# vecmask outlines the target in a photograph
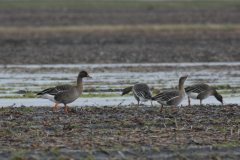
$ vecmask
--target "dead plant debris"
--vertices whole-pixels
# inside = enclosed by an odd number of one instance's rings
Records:
[[[180,159],[189,158],[193,159],[210,158],[214,157],[234,159],[240,157],[240,106],[235,104],[223,106],[210,105],[175,108],[173,113],[167,106],[161,114],[159,107],[142,107],[138,108],[129,106],[109,106],[97,107],[89,106],[69,108],[69,114],[65,114],[63,106],[52,113],[52,107],[26,107],[23,105],[19,107],[8,107],[0,109],[0,142],[1,148],[0,159],[4,158],[21,159],[65,159],[94,158],[98,159],[111,158],[161,158],[170,159],[175,158]],[[226,155],[225,153],[232,153]]]

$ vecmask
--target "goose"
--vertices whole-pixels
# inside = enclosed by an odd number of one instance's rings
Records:
[[[172,113],[173,111],[173,106],[177,106],[181,103],[185,96],[185,91],[183,86],[186,79],[187,79],[188,75],[185,76],[180,78],[179,81],[179,90],[171,90],[162,92],[158,94],[153,97],[152,98],[153,101],[156,101],[161,104],[161,110],[160,110],[162,113],[163,105],[168,105],[172,106]]]
[[[207,98],[212,95],[216,97],[215,98],[223,104],[224,103],[223,101],[223,97],[217,92],[215,88],[203,83],[199,84],[195,84],[191,86],[186,87],[185,90],[185,91],[188,96],[188,105],[191,106],[190,102],[190,98],[195,99],[199,99],[200,101],[200,105],[202,105],[202,100]]]
[[[132,91],[135,98],[138,102],[137,108],[138,106],[139,108],[139,102],[141,101],[145,102],[149,100],[151,100],[152,95],[151,93],[148,85],[144,83],[138,83],[133,86],[128,87],[124,89],[121,95],[123,96],[123,95],[127,94]],[[153,106],[152,102],[151,101],[151,106]]]
[[[52,88],[49,88],[37,93],[37,95],[41,95],[38,98],[48,99],[56,103],[53,109],[53,111],[54,111],[59,103],[63,103],[65,107],[65,112],[68,113],[67,106],[67,104],[72,102],[74,101],[82,94],[83,90],[83,85],[82,78],[86,77],[93,78],[85,71],[81,71],[78,76],[77,81],[77,85],[75,86],[67,84],[59,85]]]

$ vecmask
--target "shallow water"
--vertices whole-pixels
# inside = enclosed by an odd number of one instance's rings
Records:
[[[137,101],[132,97],[110,97],[102,98],[95,97],[91,98],[79,98],[75,101],[72,103],[68,104],[68,106],[106,106],[112,106],[121,104],[122,105],[127,105],[131,104],[133,105],[137,105]],[[28,98],[26,99],[0,99],[1,104],[0,107],[12,106],[13,105],[16,107],[20,107],[21,105],[28,106],[49,106],[54,107],[54,103],[46,99],[32,98]],[[221,105],[221,103],[216,100],[215,97],[212,96],[202,101],[204,105],[208,104]],[[240,104],[239,101],[240,97],[226,97],[228,98],[224,98],[225,103],[228,104]],[[191,99],[191,105],[199,105],[201,101]],[[181,104],[181,105],[186,106],[188,105],[188,101],[186,97],[185,98]],[[151,105],[150,101],[148,102],[142,102],[141,105],[150,107]],[[160,104],[156,102],[153,102],[154,106],[160,106]],[[59,104],[59,106],[64,106],[63,104]]]
[[[190,66],[186,69],[174,69],[170,71],[149,72],[145,73],[141,72],[133,72],[127,71],[123,73],[119,71],[109,73],[107,69],[102,73],[88,73],[94,78],[84,78],[84,89],[90,89],[92,88],[97,90],[106,89],[122,89],[127,86],[130,86],[136,83],[142,82],[147,83],[151,88],[162,90],[169,88],[177,88],[179,76],[189,75],[185,83],[185,86],[203,82],[212,85],[230,85],[231,88],[226,90],[231,91],[233,88],[240,89],[240,77],[235,75],[240,75],[240,70],[231,70],[227,69],[225,70],[221,68],[221,72],[216,69],[191,69],[191,66],[201,66],[205,65],[212,66],[216,66],[220,65],[225,66],[240,66],[240,62],[232,62],[228,63],[218,62],[216,63],[163,63],[155,64],[157,63],[135,64],[99,64],[69,65],[9,65],[4,67],[9,68],[13,67],[18,68],[41,68],[45,67],[60,68],[90,68],[99,67],[97,68],[106,67],[115,68],[123,66],[175,66],[176,68],[179,66]],[[77,75],[76,73],[67,73],[59,71],[58,73],[36,73],[32,74],[26,73],[10,73],[6,72],[2,69],[0,72],[0,97],[7,95],[20,95],[14,92],[21,90],[25,90],[37,92],[50,87],[60,84],[70,83],[71,84],[75,84]],[[106,105],[117,105],[123,101],[122,105],[127,105],[133,102],[136,104],[134,97],[120,97],[90,98],[79,98],[68,106],[97,105],[101,106]],[[0,98],[0,106],[3,107],[9,106],[15,103],[18,107],[22,105],[29,106],[54,106],[53,102],[45,99],[30,98],[28,99],[8,99]],[[233,93],[223,94],[224,99],[226,103],[240,103],[239,92]],[[203,101],[204,104],[220,104],[213,96]],[[199,104],[199,100],[192,100],[192,104]],[[182,105],[187,105],[187,100],[182,101]],[[150,105],[150,102],[147,102],[146,105]],[[156,101],[155,105],[159,105]],[[86,95],[86,92],[82,93]],[[120,92],[117,92],[120,96]]]

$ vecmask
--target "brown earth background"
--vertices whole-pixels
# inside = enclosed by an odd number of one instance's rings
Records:
[[[238,25],[240,21],[240,2],[179,2],[124,2],[71,2],[67,3],[63,2],[51,2],[39,3],[30,1],[28,2],[0,2],[0,64],[71,64],[94,63],[125,63],[192,62],[223,62],[240,61],[240,27],[220,29],[216,28],[196,28],[192,29],[186,26],[195,24],[200,25],[216,24],[221,25]],[[178,28],[176,29],[165,27],[165,29],[152,29],[148,27],[152,25],[168,25],[172,27],[181,25],[185,25],[185,29]],[[82,31],[70,30],[64,31],[56,29],[59,27],[70,27],[72,26],[76,27]],[[48,31],[39,31],[43,27],[51,28],[54,32]],[[102,30],[91,29],[92,25],[96,28],[101,27],[106,28]],[[81,27],[90,27],[90,30],[81,30]],[[134,29],[135,26],[143,26],[143,30],[138,28]],[[121,26],[121,29],[115,29],[114,26]],[[133,27],[130,29],[123,29],[128,26]],[[40,29],[32,32],[31,29]],[[106,27],[111,26],[111,31]],[[12,27],[16,31],[11,31]]]

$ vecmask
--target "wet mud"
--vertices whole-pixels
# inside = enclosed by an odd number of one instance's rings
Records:
[[[185,106],[174,108],[174,113],[167,106],[161,113],[159,107],[141,107],[137,109],[135,105],[121,106],[111,106],[95,107],[91,106],[83,107],[68,107],[69,114],[65,114],[64,107],[59,107],[52,113],[52,107],[24,107],[26,106],[1,108],[0,111],[1,122],[0,141],[2,148],[0,155],[1,159],[17,158],[22,159],[72,159],[103,159],[107,158],[134,159],[138,158],[143,159],[148,158],[152,159],[156,158],[165,159],[221,159],[240,159],[239,146],[239,140],[240,106],[235,104],[220,106],[222,105]]]

